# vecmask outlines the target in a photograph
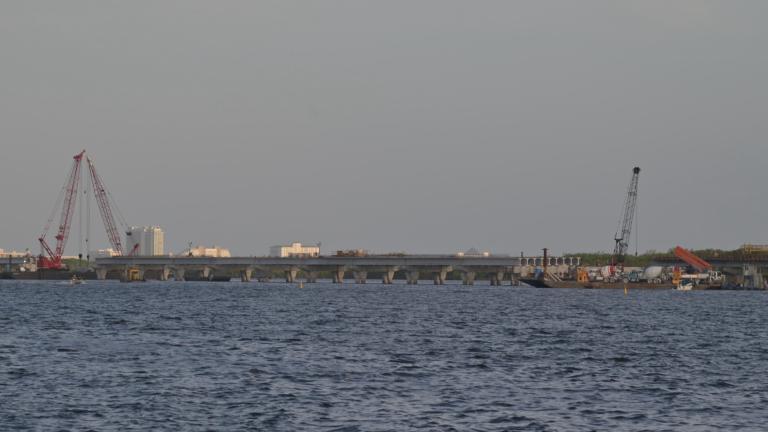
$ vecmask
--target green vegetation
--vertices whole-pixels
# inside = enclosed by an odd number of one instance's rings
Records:
[[[62,260],[62,261],[67,268],[71,270],[82,269],[86,268],[89,266],[88,261],[84,260],[80,260],[75,258],[73,259],[66,259]]]

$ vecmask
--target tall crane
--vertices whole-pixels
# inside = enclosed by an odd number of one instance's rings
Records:
[[[46,236],[51,227],[56,209],[60,202],[62,195],[60,195],[54,208],[38,240],[41,246],[41,254],[38,260],[38,267],[42,268],[57,269],[63,268],[62,257],[69,235],[72,217],[74,212],[81,175],[81,162],[86,150],[84,150],[73,157],[74,161],[72,167],[62,190],[64,199],[58,231],[55,237],[56,241],[56,247],[53,251],[45,239]]]
[[[633,220],[636,212],[636,208],[638,193],[638,184],[640,169],[639,167],[634,167],[630,183],[628,188],[627,195],[621,219],[620,219],[614,239],[615,245],[612,261],[614,266],[618,266],[621,272],[623,271],[624,261],[629,244]]]
[[[58,234],[55,237],[57,241],[56,249],[52,250],[46,242],[45,237],[50,228],[55,213],[60,204],[61,194],[39,239],[42,250],[38,262],[38,268],[59,270],[64,268],[62,257],[70,231],[71,222],[78,194],[78,188],[81,181],[81,166],[84,156],[87,162],[89,175],[94,195],[97,201],[101,216],[110,244],[117,255],[124,255],[124,250],[115,221],[109,194],[91,159],[85,156],[85,149],[74,157],[74,162],[63,189],[64,203],[62,209]],[[138,249],[138,244],[134,246],[128,255],[132,255]],[[121,219],[122,224],[127,228],[125,221]]]

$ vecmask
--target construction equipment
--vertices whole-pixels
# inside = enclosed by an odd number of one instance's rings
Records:
[[[63,269],[62,257],[69,235],[71,225],[71,221],[74,211],[78,188],[80,183],[80,173],[81,163],[85,150],[84,150],[73,157],[74,161],[66,182],[62,191],[64,195],[64,201],[60,218],[59,228],[56,237],[56,247],[53,251],[45,239],[45,237],[50,229],[57,208],[58,208],[62,195],[59,195],[55,206],[38,240],[41,246],[41,252],[38,262],[38,268],[51,269]]]
[[[53,218],[61,202],[62,194],[58,198],[45,227],[38,239],[41,246],[41,253],[38,259],[37,268],[59,270],[64,268],[62,257],[69,235],[73,215],[78,195],[78,191],[81,181],[81,169],[82,161],[85,156],[85,149],[73,157],[74,161],[62,191],[63,195],[63,203],[58,232],[56,236],[56,250],[50,248],[45,238],[52,224]],[[114,202],[110,203],[110,197],[91,159],[86,157],[93,193],[96,198],[109,241],[116,255],[124,255],[124,251],[117,226],[113,215],[112,206]],[[132,255],[139,248],[137,243],[128,255]],[[127,229],[127,223],[121,218],[122,223]]]
[[[618,268],[618,273],[623,273],[624,261],[629,244],[633,220],[636,213],[636,208],[638,193],[638,184],[640,169],[639,167],[634,167],[630,183],[628,188],[627,195],[621,219],[620,218],[615,237],[615,246],[612,258],[612,265]]]

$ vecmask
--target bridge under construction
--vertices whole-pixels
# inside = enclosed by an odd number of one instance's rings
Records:
[[[478,276],[487,277],[491,285],[516,284],[527,268],[544,265],[553,270],[560,269],[564,272],[580,264],[580,257],[546,257],[546,263],[544,257],[482,256],[475,257],[448,255],[369,255],[360,257],[334,256],[281,258],[273,257],[238,257],[224,258],[202,257],[155,257],[125,256],[95,259],[96,278],[118,277],[124,280],[143,280],[147,279],[168,280],[212,280],[218,277],[228,278],[234,276],[245,282],[255,279],[267,280],[277,273],[284,276],[286,283],[300,282],[315,283],[321,274],[330,275],[333,283],[343,283],[349,275],[355,283],[362,284],[367,282],[370,274],[380,276],[382,284],[393,284],[397,276],[401,276],[407,284],[417,284],[421,280],[431,280],[437,285],[443,285],[451,272],[460,272],[463,284],[473,285]]]

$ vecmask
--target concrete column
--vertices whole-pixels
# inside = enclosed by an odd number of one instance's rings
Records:
[[[444,285],[448,274],[453,269],[450,267],[441,267],[437,272],[434,279],[434,284],[437,285]]]
[[[466,285],[474,285],[476,274],[474,271],[465,271],[463,277],[463,284]]]
[[[206,280],[210,280],[213,275],[213,269],[207,266],[205,266],[201,271],[201,273],[202,279]]]
[[[287,283],[295,283],[298,272],[298,268],[294,267],[291,267],[285,271],[285,279]]]
[[[490,281],[492,286],[501,286],[504,279],[505,272],[503,271],[498,271],[491,275],[491,277]]]
[[[354,272],[355,283],[360,284],[365,284],[367,281],[367,272],[365,271],[359,271],[359,270]]]
[[[250,282],[252,279],[253,269],[251,268],[245,268],[240,271],[240,274],[241,282]]]
[[[174,268],[173,271],[175,280],[178,281],[185,281],[185,269],[183,268]]]
[[[337,267],[333,273],[333,283],[342,284],[344,279],[345,271],[346,270],[344,266],[337,266]]]
[[[407,273],[407,284],[412,285],[416,285],[418,284],[419,276],[419,271],[417,270],[408,270]]]
[[[383,276],[382,277],[382,283],[385,284],[392,284],[394,280],[395,274],[397,269],[395,268],[387,268],[384,272]]]
[[[106,280],[108,270],[105,268],[97,268],[96,271],[97,279],[100,280]]]
[[[170,276],[171,270],[168,266],[164,267],[160,270],[160,280],[163,281],[168,281],[168,280]]]

